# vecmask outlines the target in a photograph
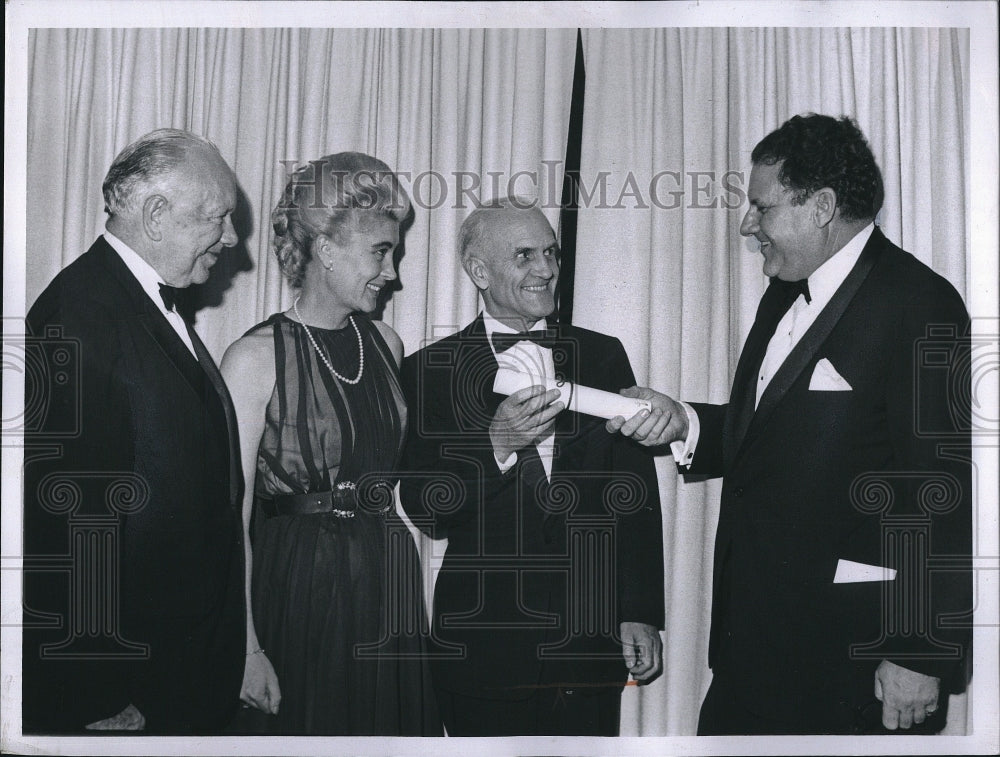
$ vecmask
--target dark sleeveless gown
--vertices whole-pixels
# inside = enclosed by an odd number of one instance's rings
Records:
[[[250,331],[272,330],[276,362],[276,383],[266,411],[265,430],[258,450],[253,531],[252,605],[258,638],[277,672],[282,698],[278,715],[255,717],[263,733],[330,735],[442,735],[425,652],[428,631],[417,552],[410,533],[393,508],[391,495],[381,497],[388,511],[359,507],[355,517],[340,517],[333,513],[267,516],[274,495],[332,491],[338,483],[381,478],[392,487],[405,433],[406,409],[393,358],[377,329],[366,317],[355,316],[366,348],[363,379],[355,386],[336,379],[318,357],[301,324],[278,313]],[[310,331],[341,374],[356,375],[358,347],[353,327],[332,331],[310,327]]]

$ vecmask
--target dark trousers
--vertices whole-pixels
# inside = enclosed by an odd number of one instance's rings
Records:
[[[698,725],[698,735],[806,735],[829,734],[852,735],[891,734],[927,735],[941,732],[947,720],[948,694],[941,692],[937,710],[921,724],[915,724],[909,729],[888,730],[882,726],[882,703],[873,696],[874,678],[868,693],[858,695],[855,700],[858,704],[831,701],[825,706],[807,709],[804,705],[794,719],[781,718],[754,710],[737,679],[724,673],[716,673],[701,708]]]
[[[449,736],[617,736],[619,731],[621,689],[617,687],[594,689],[584,689],[552,685],[538,688],[531,696],[522,700],[498,700],[484,699],[442,690],[437,691],[442,717]]]

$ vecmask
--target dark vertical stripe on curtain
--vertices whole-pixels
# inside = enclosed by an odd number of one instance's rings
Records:
[[[585,74],[582,35],[578,30],[576,52],[565,159],[565,174],[562,193],[560,221],[561,270],[560,274],[558,314],[560,323],[569,324],[572,318],[577,230],[577,222],[584,104]]]

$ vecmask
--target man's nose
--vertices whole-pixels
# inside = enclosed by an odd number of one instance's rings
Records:
[[[238,243],[239,239],[232,222],[231,216],[227,215],[224,220],[223,234],[220,240],[221,244],[225,247],[230,247],[234,246]]]
[[[753,208],[750,208],[745,215],[740,226],[740,234],[744,236],[752,236],[758,229],[758,218],[757,214]]]
[[[539,278],[547,280],[553,278],[558,270],[558,265],[554,258],[543,255],[537,255],[533,260],[532,269],[532,273]]]

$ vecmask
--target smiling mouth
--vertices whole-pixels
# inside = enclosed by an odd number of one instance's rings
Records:
[[[522,289],[529,292],[534,292],[539,293],[548,291],[548,284],[542,284],[544,285],[523,286]]]
[[[381,289],[382,289],[382,285],[378,285],[371,283],[366,284],[366,288],[376,294],[380,293]]]
[[[770,248],[771,242],[758,240],[760,245],[759,250],[762,253],[764,253],[766,249]]]

